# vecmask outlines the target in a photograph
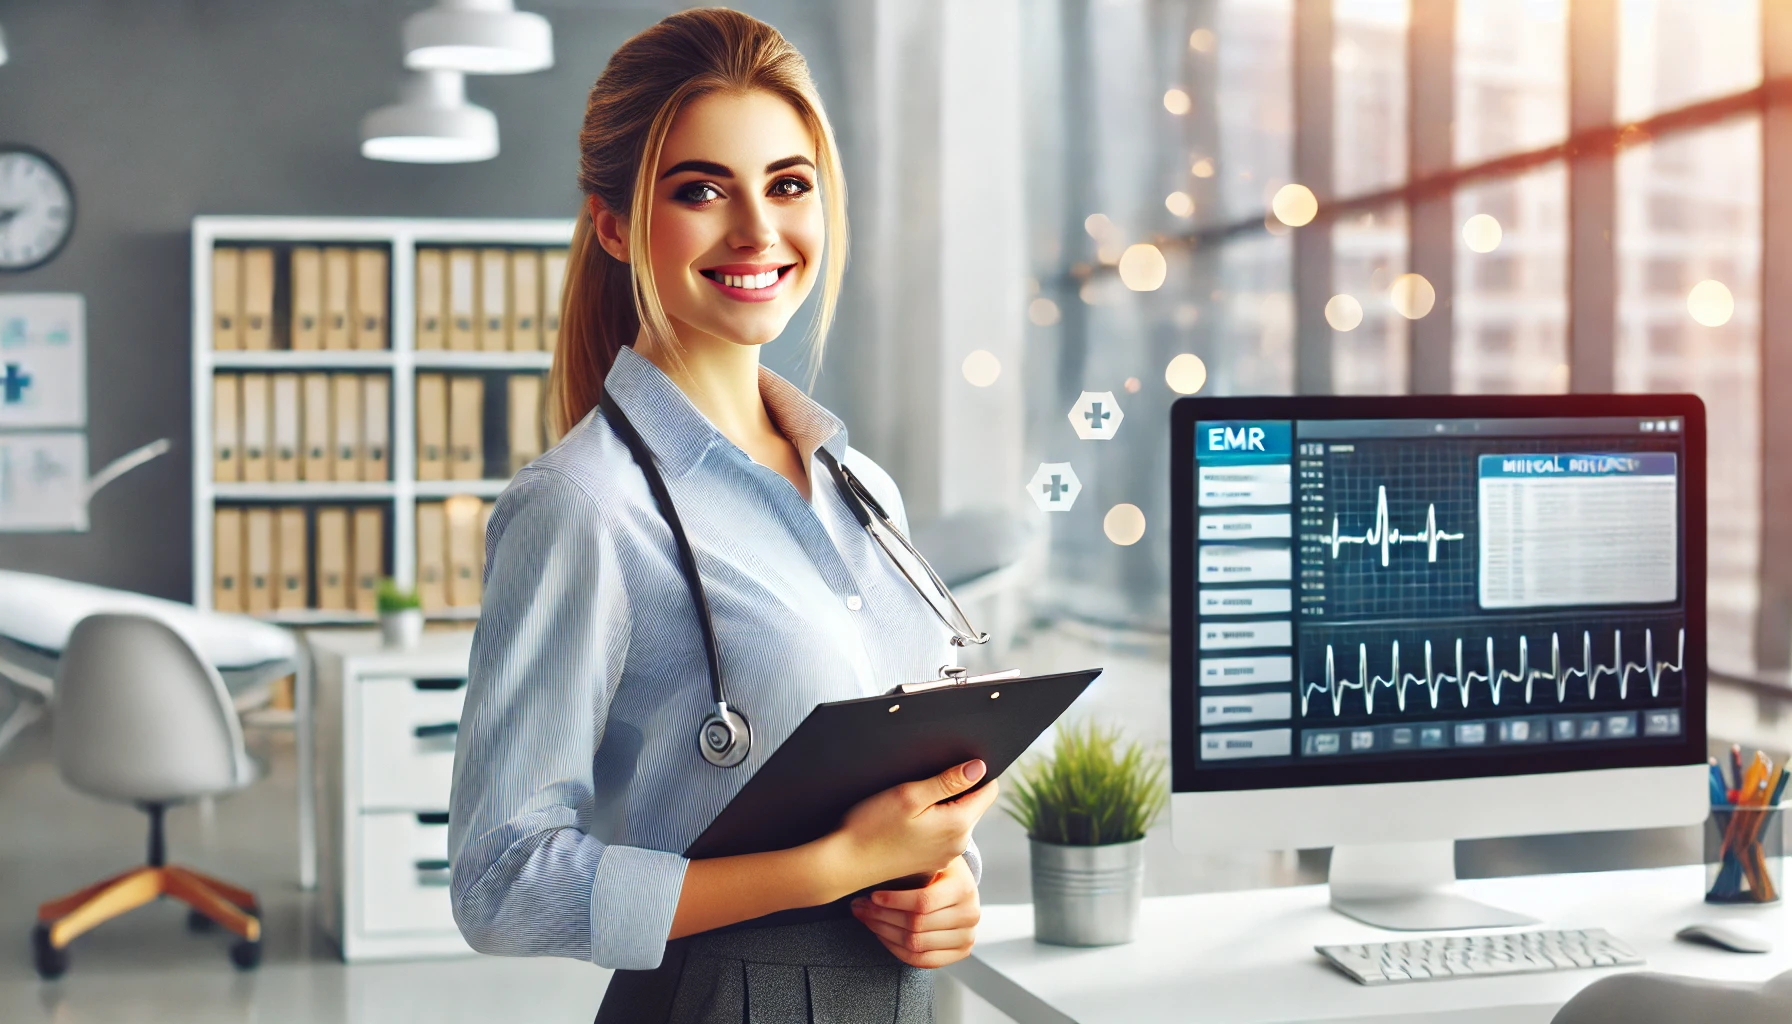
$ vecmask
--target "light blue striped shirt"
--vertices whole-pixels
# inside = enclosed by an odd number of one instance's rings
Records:
[[[704,577],[730,700],[753,724],[750,758],[732,770],[711,766],[698,754],[697,728],[713,704],[697,617],[678,565],[673,538],[627,448],[595,410],[517,477],[498,500],[488,525],[485,582],[456,754],[449,834],[454,915],[472,947],[494,955],[564,955],[615,968],[650,969],[661,961],[688,862],[680,855],[817,703],[873,695],[956,663],[948,632],[857,521],[814,449],[822,446],[860,476],[906,533],[901,497],[889,475],[848,445],[842,422],[781,377],[761,367],[760,391],[769,413],[808,466],[812,499],[725,438],[657,366],[625,347],[608,376],[607,388],[655,455]],[[981,869],[974,848],[966,854],[974,873]]]

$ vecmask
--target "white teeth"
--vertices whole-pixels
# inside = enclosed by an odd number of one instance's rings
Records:
[[[752,275],[740,275],[720,274],[718,278],[723,285],[749,290],[758,290],[770,287],[779,280],[779,272],[774,270]]]

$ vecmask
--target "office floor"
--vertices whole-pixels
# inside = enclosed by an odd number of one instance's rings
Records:
[[[228,963],[224,935],[187,933],[181,906],[160,902],[102,926],[75,943],[70,972],[57,983],[41,983],[31,969],[28,933],[37,903],[140,862],[146,837],[143,814],[71,792],[54,771],[47,732],[40,724],[0,755],[0,1022],[63,1024],[157,1022],[288,1024],[379,1024],[590,1020],[609,972],[572,961],[475,958],[345,967],[317,928],[315,898],[296,889],[293,751],[289,732],[250,730],[251,747],[271,765],[271,776],[207,813],[199,807],[177,808],[169,817],[170,858],[251,887],[261,896],[266,932],[262,967],[242,974]],[[1003,660],[1026,669],[1105,665],[1108,670],[1077,707],[1150,743],[1167,742],[1168,718],[1162,642],[1064,625],[1035,635]],[[1685,829],[1465,843],[1459,856],[1461,873],[1475,876],[1692,862],[1699,856],[1697,830]],[[1147,892],[1165,894],[1316,882],[1325,878],[1325,852],[1188,857],[1173,850],[1166,827],[1147,840]],[[987,817],[977,836],[986,859],[985,902],[1025,902],[1028,898],[1026,837],[1015,823],[998,812]],[[1783,751],[1792,746],[1792,723],[1761,717],[1752,699],[1714,690],[1711,702],[1712,733]],[[974,997],[949,995],[945,1001],[971,1024],[1006,1020]]]

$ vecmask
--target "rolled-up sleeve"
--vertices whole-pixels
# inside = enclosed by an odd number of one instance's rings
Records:
[[[603,843],[585,830],[594,817],[592,767],[628,651],[630,610],[613,543],[589,494],[553,470],[527,469],[496,503],[488,530],[482,615],[473,640],[466,701],[459,727],[450,814],[451,895],[455,919],[464,937],[480,953],[516,956],[563,956],[621,969],[649,969],[661,962],[688,861],[675,853]]]

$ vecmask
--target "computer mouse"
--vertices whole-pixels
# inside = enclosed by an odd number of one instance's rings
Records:
[[[1772,941],[1763,929],[1751,923],[1735,921],[1697,923],[1687,926],[1676,933],[1676,937],[1682,940],[1712,945],[1732,952],[1751,953],[1768,953],[1773,947]]]

